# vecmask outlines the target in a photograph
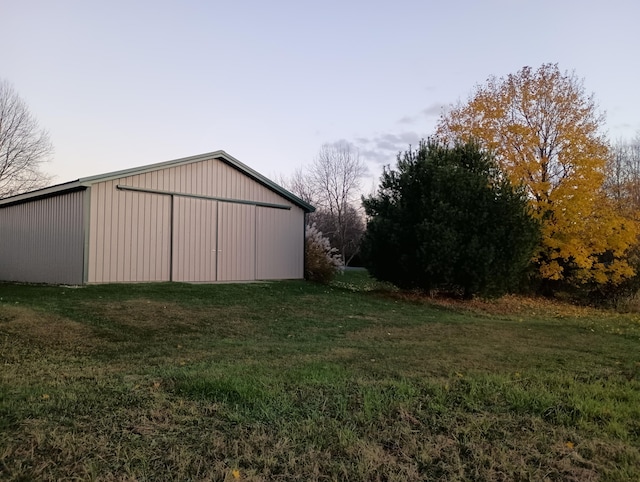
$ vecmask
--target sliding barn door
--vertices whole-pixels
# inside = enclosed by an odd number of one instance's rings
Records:
[[[172,281],[210,282],[217,280],[217,201],[203,199],[175,196],[173,206]]]
[[[255,227],[256,206],[250,205],[233,203],[219,202],[218,211],[218,263],[217,267],[218,281],[239,281],[256,279],[256,231]]]

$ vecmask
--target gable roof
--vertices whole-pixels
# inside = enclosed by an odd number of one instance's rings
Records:
[[[161,169],[213,159],[219,160],[238,170],[252,179],[288,200],[308,213],[315,211],[314,207],[233,157],[222,150],[153,164],[92,176],[81,178],[77,180],[59,184],[2,199],[0,199],[0,207],[20,203],[64,193],[85,189],[96,183],[145,173]]]

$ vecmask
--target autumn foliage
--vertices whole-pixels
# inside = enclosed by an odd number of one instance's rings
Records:
[[[561,72],[556,64],[544,64],[537,70],[527,67],[504,78],[491,77],[484,85],[477,86],[467,103],[458,105],[442,116],[437,131],[439,136],[452,141],[474,139],[493,152],[499,164],[514,184],[524,183],[533,211],[541,223],[542,239],[533,259],[542,280],[563,280],[575,284],[616,284],[635,274],[624,256],[636,241],[638,230],[635,223],[621,214],[605,194],[603,185],[609,149],[606,139],[600,132],[603,121],[592,96],[585,95],[583,83],[574,74]]]

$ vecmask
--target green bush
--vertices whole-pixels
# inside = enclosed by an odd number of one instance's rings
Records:
[[[508,291],[517,285],[528,265],[540,234],[538,225],[529,214],[527,200],[523,190],[512,186],[491,155],[473,143],[460,144],[450,147],[433,140],[421,142],[418,148],[398,154],[397,169],[385,168],[377,194],[363,200],[368,222],[362,248],[365,264],[373,276],[380,280],[389,281],[400,287],[425,290],[442,289],[460,293],[469,298],[472,294],[495,295]]]

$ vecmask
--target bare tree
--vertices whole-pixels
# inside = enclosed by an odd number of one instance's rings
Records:
[[[350,261],[357,252],[349,247],[358,244],[362,233],[361,229],[355,228],[363,223],[358,215],[359,200],[361,180],[367,171],[365,163],[360,159],[358,151],[345,141],[331,144],[324,144],[321,148],[318,155],[310,167],[308,174],[308,182],[315,189],[316,202],[320,210],[328,212],[332,223],[331,232],[324,232],[332,239],[346,264]],[[358,239],[352,239],[354,234]]]
[[[308,216],[308,224],[314,224],[330,240],[332,247],[336,248],[347,266],[359,252],[359,245],[365,230],[365,226],[360,199],[361,180],[367,173],[366,164],[360,160],[358,151],[346,142],[342,141],[335,143],[322,145],[318,155],[309,167],[298,169],[289,177],[277,176],[278,182],[301,199],[316,207],[316,211]]]
[[[279,176],[277,179],[280,184],[304,201],[314,206],[318,205],[318,193],[316,188],[309,178],[309,174],[301,168],[297,168],[290,177]]]
[[[31,114],[26,104],[7,81],[0,80],[0,198],[6,197],[46,186],[51,181],[51,177],[40,170],[41,164],[49,159],[53,151],[52,145],[47,132],[39,128],[38,122]]]
[[[354,205],[348,204],[344,212],[344,220],[342,229],[337,229],[336,219],[329,211],[322,208],[313,213],[310,219],[317,227],[329,240],[332,246],[339,250],[342,258],[347,266],[360,251],[360,244],[365,232],[365,224],[363,215]]]
[[[619,140],[613,145],[606,168],[606,174],[604,186],[607,193],[616,203],[619,209],[625,213],[637,216],[640,211],[640,132],[636,138],[630,141]]]

